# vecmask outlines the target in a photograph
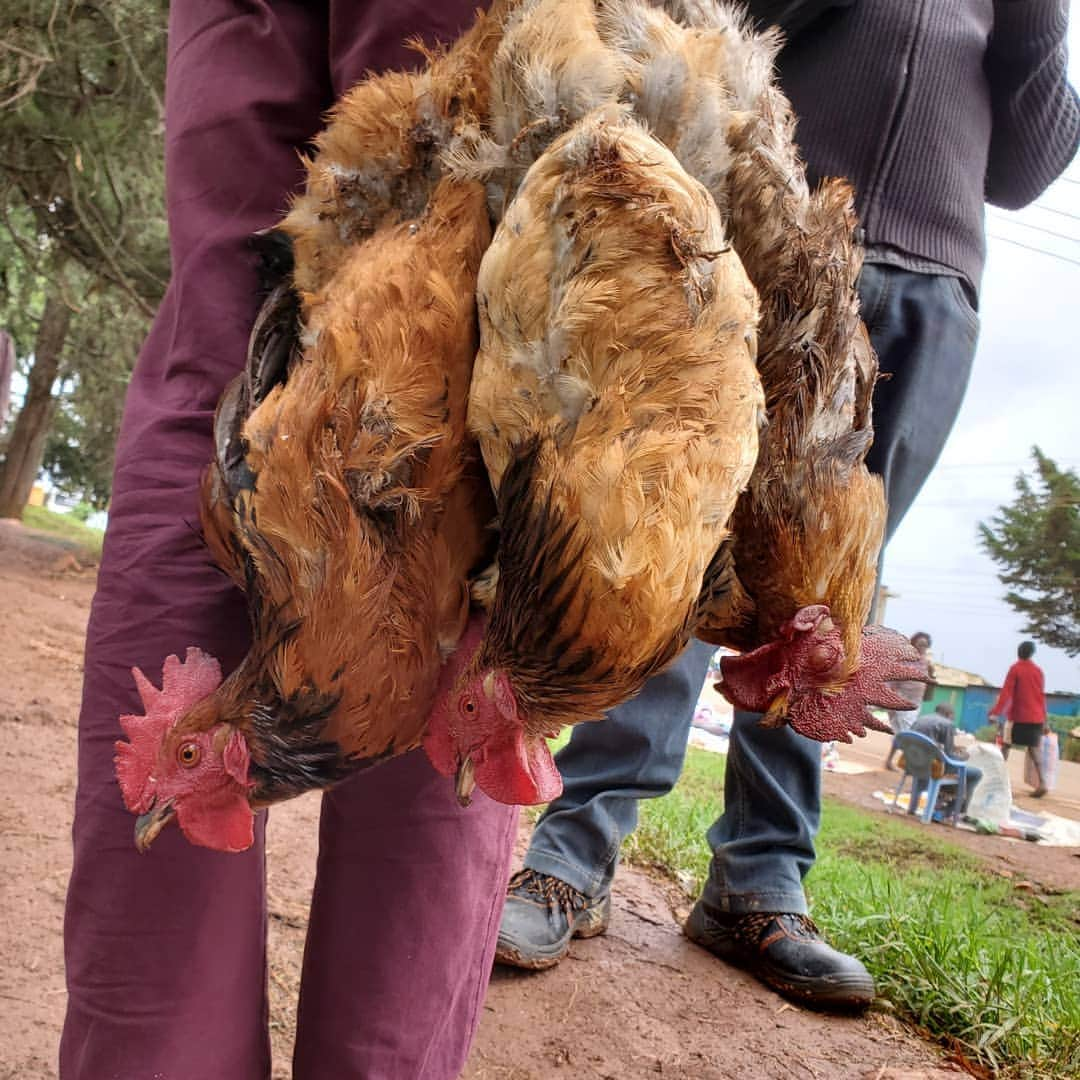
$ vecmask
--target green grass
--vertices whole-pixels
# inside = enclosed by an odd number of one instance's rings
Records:
[[[104,532],[90,528],[70,515],[59,514],[42,507],[26,506],[23,511],[22,522],[27,527],[52,534],[69,543],[76,545],[96,558],[100,558],[104,536]]]
[[[676,788],[666,797],[644,801],[639,804],[639,827],[625,841],[622,851],[625,858],[640,865],[649,865],[662,870],[684,886],[690,896],[697,896],[706,878],[711,854],[705,840],[706,832],[722,811],[725,758],[721,755],[690,748],[682,776]]]
[[[882,821],[852,808],[828,804],[819,841],[819,860],[806,882],[814,911],[838,947],[859,956],[872,972],[881,992],[912,1020],[970,1057],[1008,1077],[1074,1077],[1080,1074],[1080,930],[1076,922],[1080,893],[1041,897],[1017,890],[1012,881],[988,874],[977,857],[943,839],[924,835],[896,822]]]
[[[818,860],[806,883],[814,915],[837,947],[860,957],[899,1013],[968,1058],[1012,1079],[1080,1076],[1080,893],[1041,897],[1017,890],[1012,882],[986,872],[979,857],[948,841],[943,830],[919,827],[827,800],[818,842]],[[681,782],[668,797],[642,803],[639,829],[624,844],[624,856],[631,861],[660,868],[695,897],[706,877],[710,856],[704,835],[722,808],[723,757],[691,748]]]

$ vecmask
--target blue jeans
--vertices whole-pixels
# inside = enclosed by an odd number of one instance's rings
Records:
[[[564,790],[538,823],[525,859],[527,867],[559,878],[590,897],[606,892],[615,873],[622,840],[636,828],[639,799],[666,795],[678,780],[686,754],[687,737],[713,648],[695,640],[667,670],[650,680],[640,695],[614,710],[603,723],[579,725],[556,760],[564,780]],[[736,713],[729,749],[725,779],[725,812],[707,832],[714,857],[704,895],[713,907],[731,911],[778,910],[805,913],[807,907],[800,880],[814,862],[813,838],[817,830],[820,804],[820,745],[786,728],[762,729],[755,714]]]
[[[648,683],[640,695],[613,711],[604,723],[579,725],[556,760],[564,778],[564,791],[537,824],[525,861],[526,867],[558,877],[593,898],[607,890],[615,873],[621,841],[637,826],[637,800],[667,794],[678,779],[686,752],[686,740],[711,653],[710,647],[694,641],[675,663]],[[979,319],[959,279],[920,274],[868,260],[858,281],[863,313],[882,371],[892,377],[877,384],[874,401],[876,437],[867,464],[884,478],[890,506],[887,533],[891,537],[936,462],[962,402],[975,350]],[[807,912],[802,880],[815,858],[814,841],[820,818],[820,745],[787,729],[762,730],[754,714],[737,713],[731,735],[725,782],[725,812],[707,833],[714,854],[702,899],[713,908],[738,913],[757,911]]]

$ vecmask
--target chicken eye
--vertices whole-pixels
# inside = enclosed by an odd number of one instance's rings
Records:
[[[181,765],[188,768],[194,767],[199,761],[201,756],[201,752],[199,747],[196,743],[188,742],[180,746],[177,753],[178,760]]]
[[[462,708],[465,713],[472,714],[476,712],[476,702],[471,698],[463,698],[462,704]]]

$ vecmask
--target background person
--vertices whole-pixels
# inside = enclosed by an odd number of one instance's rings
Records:
[[[889,716],[894,735],[910,729],[919,716],[921,705],[929,688],[927,683],[912,680],[895,682],[890,684],[894,690],[913,703],[914,707],[909,710],[889,710]],[[932,642],[929,634],[920,631],[911,636],[910,641],[923,659],[927,661],[929,675],[932,679],[934,675],[933,665],[928,658],[928,652]],[[886,770],[892,770],[895,751],[891,746],[883,765]]]
[[[911,726],[910,730],[933,739],[942,749],[946,756],[952,759],[966,762],[968,755],[966,751],[955,746],[955,713],[951,705],[943,702],[937,704],[934,712],[918,717]],[[961,814],[966,814],[973,792],[983,775],[980,768],[968,764],[965,769],[966,777],[965,795],[960,808]],[[914,815],[921,790],[913,791],[908,813]],[[947,766],[946,775],[956,775],[957,769]]]
[[[1010,667],[999,695],[988,714],[990,720],[1002,715],[1007,718],[1002,753],[1007,758],[1012,745],[1024,748],[1038,778],[1037,787],[1030,793],[1035,799],[1045,796],[1048,790],[1042,768],[1041,746],[1047,715],[1044,672],[1032,659],[1036,650],[1033,641],[1025,641],[1018,646],[1016,662]]]

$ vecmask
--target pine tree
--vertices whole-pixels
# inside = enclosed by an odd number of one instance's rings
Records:
[[[44,459],[58,479],[100,503],[108,501],[112,446],[126,382],[138,347],[168,280],[168,247],[163,201],[162,100],[165,57],[165,5],[159,0],[111,0],[106,4],[77,0],[7,0],[0,9],[0,273],[0,325],[15,341],[17,365],[27,384],[26,402],[1,438],[0,516],[19,516]]]
[[[1075,471],[1061,468],[1034,447],[1035,478],[1020,472],[1014,483],[1017,498],[1009,505],[1001,507],[989,524],[979,523],[980,544],[1002,569],[998,579],[1008,588],[1004,599],[1025,618],[1025,632],[1048,645],[1063,649],[1070,656],[1080,655],[1080,478]]]

